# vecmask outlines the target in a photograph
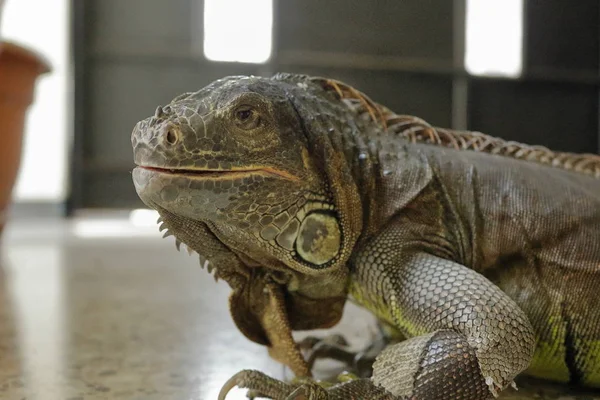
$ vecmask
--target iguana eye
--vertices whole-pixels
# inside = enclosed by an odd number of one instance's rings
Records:
[[[242,110],[238,110],[237,114],[238,118],[240,121],[244,121],[248,119],[252,116],[252,110],[248,109],[240,109]]]
[[[261,121],[260,116],[257,111],[253,108],[247,105],[243,105],[238,107],[235,111],[235,120],[237,125],[241,128],[247,130],[254,129],[259,126]]]

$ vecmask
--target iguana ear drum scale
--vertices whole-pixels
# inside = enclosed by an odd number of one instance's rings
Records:
[[[314,212],[306,216],[301,225],[296,243],[296,250],[301,258],[310,263],[320,266],[330,261],[337,256],[340,250],[341,242],[341,233],[338,222],[335,216],[329,213],[321,212]]]
[[[512,385],[520,373],[579,387],[600,388],[600,307],[596,307],[600,274],[600,155],[557,152],[541,147],[507,141],[481,133],[438,128],[417,117],[398,114],[344,82],[326,78],[281,73],[270,78],[234,76],[218,80],[195,92],[184,93],[137,124],[131,136],[136,166],[132,176],[140,199],[160,213],[163,226],[180,241],[207,259],[214,274],[231,285],[230,312],[241,333],[268,348],[271,356],[305,378],[288,384],[247,369],[235,375],[222,389],[221,400],[232,386],[251,388],[255,395],[276,399],[341,400],[349,399],[474,400],[490,399]],[[328,328],[338,323],[348,299],[371,311],[386,328],[389,336],[355,355],[337,341],[312,339],[301,345],[308,357],[294,341],[292,330]],[[320,357],[336,358],[358,373],[331,387],[308,379],[313,361]]]

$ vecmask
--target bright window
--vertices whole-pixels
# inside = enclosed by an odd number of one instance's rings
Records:
[[[466,29],[466,43],[465,66],[469,73],[475,75],[519,77],[522,73],[523,25],[523,0],[467,0]]]
[[[257,63],[265,63],[270,58],[272,49],[272,35],[273,7],[272,0],[204,0],[204,54],[207,59],[214,61]]]

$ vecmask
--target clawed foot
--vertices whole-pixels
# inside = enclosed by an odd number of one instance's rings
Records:
[[[372,376],[372,366],[376,356],[389,341],[381,333],[365,350],[357,352],[350,351],[348,341],[342,335],[331,335],[323,338],[311,337],[306,337],[297,344],[300,348],[308,353],[307,362],[311,371],[316,360],[327,358],[342,362],[352,372],[345,372],[339,375],[335,383],[314,380],[310,378],[298,377],[289,382],[285,382],[271,377],[259,371],[253,370],[243,370],[236,374],[226,382],[220,392],[218,399],[224,400],[231,389],[237,387],[248,390],[247,397],[251,399],[258,398],[266,398],[276,400],[335,400],[348,398],[347,390],[342,389],[348,382],[355,381],[350,386],[350,391],[357,389],[377,392],[381,389],[373,389],[369,380],[361,379]],[[381,397],[372,398],[389,398],[386,393]]]
[[[262,372],[253,370],[242,370],[229,379],[223,386],[219,394],[218,400],[225,400],[228,393],[235,387],[249,389],[247,397],[251,399],[257,397],[261,397],[276,400],[328,400],[329,396],[326,389],[330,384],[323,382],[318,382],[314,381],[309,378],[296,378],[292,382],[288,383],[272,378]]]
[[[252,370],[244,370],[233,376],[223,387],[219,395],[218,400],[225,400],[228,392],[234,387],[247,388],[249,398],[261,397],[276,400],[346,400],[350,399],[357,400],[396,400],[398,399],[381,387],[376,387],[370,379],[362,379],[350,373],[345,373],[338,375],[336,383],[315,381],[309,378],[297,378],[288,383],[274,379],[260,372]]]

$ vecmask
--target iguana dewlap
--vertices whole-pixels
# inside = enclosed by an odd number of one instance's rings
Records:
[[[281,73],[271,78],[235,76],[221,79],[194,93],[183,94],[136,125],[132,137],[136,165],[133,177],[140,199],[160,213],[165,229],[208,261],[212,272],[231,286],[230,309],[235,323],[249,339],[268,346],[270,354],[301,376],[310,376],[309,368],[290,331],[330,327],[339,321],[346,298],[358,302],[408,339],[385,348],[374,363],[371,379],[354,379],[326,389],[307,380],[299,383],[282,383],[254,371],[244,371],[227,384],[248,387],[267,397],[322,399],[485,399],[508,387],[520,373],[576,385],[600,387],[600,156],[552,152],[544,148],[508,142],[482,134],[434,128],[418,118],[398,115],[349,86],[333,80]]]

